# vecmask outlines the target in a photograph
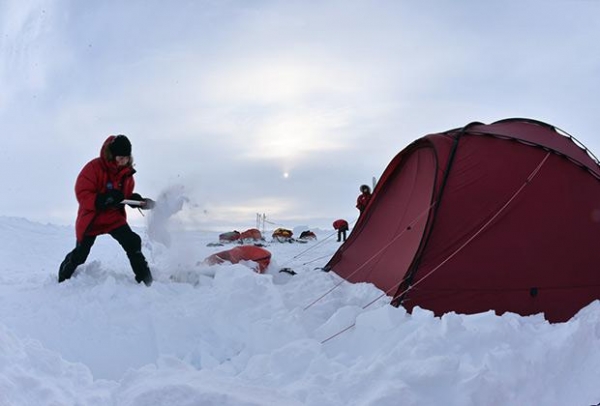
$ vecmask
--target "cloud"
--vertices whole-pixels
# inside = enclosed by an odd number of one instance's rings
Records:
[[[0,86],[2,90],[0,98],[0,110],[5,109],[8,103],[12,102],[15,97],[22,93],[36,94],[46,90],[51,76],[56,70],[60,68],[67,57],[60,45],[61,32],[57,28],[62,21],[58,9],[63,2],[59,0],[30,0],[26,1],[12,0],[5,0],[0,5]]]
[[[354,217],[357,186],[379,176],[391,158],[411,141],[426,134],[455,128],[473,121],[489,122],[512,116],[534,117],[566,129],[599,155],[600,143],[596,138],[600,63],[594,42],[600,32],[595,21],[600,2],[513,3],[468,1],[457,5],[444,2],[282,1],[214,1],[165,3],[141,1],[70,2],[61,0],[6,0],[0,3],[0,114],[5,132],[19,137],[8,137],[0,154],[0,173],[15,195],[27,197],[33,191],[44,196],[44,208],[31,199],[0,202],[3,213],[33,213],[54,219],[77,207],[71,191],[78,169],[95,156],[107,134],[124,133],[131,136],[139,172],[136,179],[143,193],[154,194],[173,183],[184,183],[193,198],[185,221],[252,220],[255,210],[293,220],[313,216],[329,224],[328,217]],[[20,168],[18,181],[11,175],[22,163],[21,156],[27,156],[32,170]]]

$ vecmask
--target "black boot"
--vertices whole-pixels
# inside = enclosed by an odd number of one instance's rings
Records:
[[[150,287],[151,286],[153,282],[153,278],[151,273],[149,269],[148,272],[144,277],[137,276],[136,274],[135,280],[139,283],[143,282],[147,287]]]
[[[59,268],[58,279],[59,283],[71,278],[78,266],[85,263],[96,237],[92,236],[87,236],[80,242],[76,242],[76,247],[70,252],[66,256]]]
[[[65,258],[61,264],[59,269],[58,278],[58,282],[60,283],[66,280],[71,278],[77,266],[71,260],[72,255],[70,252]]]
[[[143,282],[147,287],[151,286],[153,279],[152,275],[146,260],[142,253],[139,251],[128,255],[133,271],[135,275],[135,280],[139,283]]]

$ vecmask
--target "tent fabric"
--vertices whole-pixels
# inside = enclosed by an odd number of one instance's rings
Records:
[[[577,144],[573,138],[547,124],[527,119],[507,119],[488,125],[477,123],[443,133],[428,135],[412,143],[393,159],[383,173],[368,208],[360,218],[348,240],[336,253],[326,267],[351,282],[371,282],[391,296],[394,304],[405,306],[410,311],[416,306],[432,310],[437,316],[451,311],[468,314],[493,310],[497,313],[514,312],[523,315],[542,313],[551,322],[567,321],[581,308],[600,297],[600,249],[600,167],[591,153]]]

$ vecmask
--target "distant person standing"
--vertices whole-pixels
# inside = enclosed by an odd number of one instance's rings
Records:
[[[78,175],[75,185],[75,192],[79,205],[76,223],[76,247],[68,253],[59,268],[58,281],[59,283],[71,278],[77,267],[85,262],[98,235],[109,234],[120,244],[127,254],[137,282],[150,286],[153,280],[151,272],[141,249],[141,238],[128,226],[123,199],[134,200],[139,203],[131,203],[132,207],[139,207],[143,209],[153,209],[154,201],[133,193],[135,183],[133,176],[135,171],[131,154],[131,143],[125,135],[111,135],[104,142],[99,156],[86,164]]]
[[[371,199],[371,190],[369,186],[364,184],[360,186],[360,190],[361,194],[359,195],[357,199],[356,207],[359,211],[361,215]]]
[[[333,226],[336,231],[337,229],[337,242],[339,242],[343,240],[345,243],[347,236],[347,231],[349,230],[349,226],[347,221],[342,219],[338,219],[333,222]]]

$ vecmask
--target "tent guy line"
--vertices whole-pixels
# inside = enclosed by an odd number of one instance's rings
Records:
[[[385,251],[398,239],[407,231],[411,230],[413,226],[435,206],[438,202],[433,202],[430,206],[415,218],[407,227],[403,228],[401,232],[397,235],[372,256],[362,263],[349,277],[351,277],[355,275],[365,267],[366,265],[379,256]],[[317,303],[341,285],[346,280],[342,279],[341,281],[336,284],[330,289],[322,295],[305,307],[304,310],[306,310],[311,307]]]

